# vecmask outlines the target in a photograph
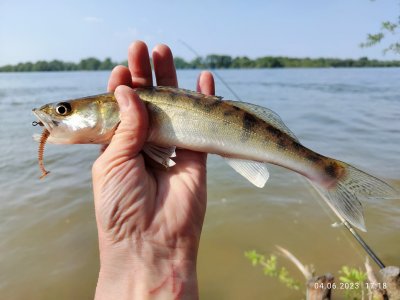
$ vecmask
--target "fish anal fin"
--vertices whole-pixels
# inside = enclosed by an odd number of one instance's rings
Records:
[[[234,158],[224,157],[227,163],[237,172],[244,177],[254,185],[260,188],[264,187],[264,186],[267,181],[269,177],[269,173],[267,169],[266,164],[254,161],[239,159]]]

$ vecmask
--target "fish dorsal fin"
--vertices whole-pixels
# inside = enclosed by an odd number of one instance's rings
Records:
[[[212,100],[220,100],[224,97],[219,96],[207,95],[201,93],[186,89],[171,87],[162,86],[158,86],[153,88],[156,90],[161,91],[171,92],[175,94],[189,96],[197,98],[206,98]]]
[[[175,165],[176,163],[170,158],[176,157],[175,146],[169,147],[158,146],[153,144],[147,143],[143,146],[142,150],[147,156],[165,167],[171,167]]]
[[[249,181],[256,186],[260,188],[264,187],[264,186],[267,181],[269,177],[269,173],[267,169],[266,164],[254,161],[240,159],[224,157],[227,163],[237,172],[244,177]]]
[[[230,100],[226,100],[225,102],[242,109],[248,112],[269,123],[288,135],[297,141],[299,141],[292,131],[285,125],[279,115],[273,111],[267,108],[253,104],[236,101]]]

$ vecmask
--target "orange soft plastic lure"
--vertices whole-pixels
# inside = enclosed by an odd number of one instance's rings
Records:
[[[49,137],[50,133],[47,129],[44,129],[41,135],[39,144],[38,153],[38,157],[39,167],[42,172],[40,179],[43,179],[46,175],[50,173],[50,172],[45,169],[43,161],[43,157],[45,145],[46,142],[48,137]]]

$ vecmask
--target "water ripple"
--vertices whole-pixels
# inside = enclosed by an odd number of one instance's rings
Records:
[[[44,291],[51,291],[48,297],[61,299],[74,298],[80,299],[92,297],[98,270],[98,253],[91,183],[91,165],[98,155],[98,147],[81,145],[63,146],[47,145],[43,162],[51,173],[43,180],[39,180],[40,173],[37,161],[37,143],[33,142],[31,136],[38,129],[31,126],[33,119],[30,109],[47,102],[104,92],[109,72],[56,73],[16,74],[0,74],[0,191],[0,266],[0,295],[12,299],[41,299]],[[230,85],[246,101],[266,106],[277,112],[305,145],[321,153],[349,162],[369,172],[400,181],[400,84],[400,69],[350,69],[286,70],[223,70],[219,72]],[[286,244],[293,253],[309,255],[308,260],[332,270],[351,261],[362,265],[364,256],[343,237],[338,230],[329,227],[335,220],[321,208],[303,180],[293,173],[278,167],[270,166],[271,177],[264,189],[257,189],[226,165],[222,159],[210,155],[208,166],[208,207],[199,258],[207,262],[202,267],[214,281],[215,265],[235,253],[226,264],[237,270],[242,270],[243,251],[250,248],[272,250],[275,244]],[[396,258],[399,252],[399,202],[395,201],[373,201],[366,204],[369,241],[385,250],[388,258]],[[194,88],[198,71],[178,71],[181,87]],[[231,99],[229,92],[217,81],[217,93]],[[310,247],[316,240],[320,241],[318,251],[310,251]],[[336,254],[327,262],[325,254],[333,250]],[[59,293],[68,287],[69,293]]]

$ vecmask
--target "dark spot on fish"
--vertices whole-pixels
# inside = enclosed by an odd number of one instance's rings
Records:
[[[257,118],[255,118],[252,114],[245,112],[243,116],[243,128],[246,130],[250,131],[254,128],[257,123]]]
[[[236,108],[235,110],[233,106],[232,108],[224,111],[224,116],[229,116],[236,115],[238,110]]]
[[[215,109],[220,105],[221,105],[223,101],[218,99],[208,100],[203,101],[199,101],[196,96],[189,95],[189,97],[193,99],[193,106],[207,112],[210,112]]]
[[[178,93],[176,89],[168,87],[153,87],[153,88],[149,90],[150,94],[150,96],[160,96],[160,94],[165,94],[165,97],[168,97],[172,102],[176,102],[177,99],[179,99],[180,94]],[[147,92],[147,89],[146,90]]]
[[[271,125],[267,125],[266,128],[267,131],[272,135],[278,138],[279,138],[283,135],[282,134],[281,130],[280,130],[275,127]]]
[[[297,150],[295,151],[300,151],[303,147],[300,143],[295,140],[292,140],[292,145],[293,149]]]
[[[246,112],[244,112],[243,119],[243,125],[242,123],[243,133],[241,139],[242,142],[244,142],[248,140],[250,138],[251,132],[257,123],[257,119],[251,114]]]
[[[311,153],[306,156],[307,160],[308,160],[315,163],[320,161],[321,159],[322,158],[318,155],[314,153]]]
[[[56,126],[58,126],[60,122],[55,120],[52,120],[52,123]]]
[[[287,149],[288,147],[288,139],[284,137],[280,137],[279,139],[278,137],[277,144],[280,149]]]
[[[214,109],[221,105],[223,101],[218,99],[216,99],[216,100],[208,105],[210,108],[210,109]]]
[[[174,102],[176,102],[177,101],[179,97],[179,93],[178,93],[173,89],[167,89],[165,90],[161,90],[162,92],[168,94],[165,96],[169,96],[170,99]]]
[[[330,164],[325,167],[325,172],[331,177],[336,178],[338,174],[338,166],[334,163],[328,163]]]

